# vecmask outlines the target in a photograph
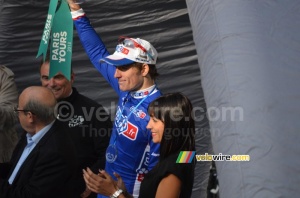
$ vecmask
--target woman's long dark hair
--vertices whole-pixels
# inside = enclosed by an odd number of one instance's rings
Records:
[[[149,106],[148,111],[150,116],[154,116],[164,122],[165,127],[163,136],[160,145],[160,161],[165,158],[171,154],[175,153],[179,153],[181,151],[195,151],[195,125],[194,120],[192,114],[192,105],[190,101],[187,97],[180,93],[170,93],[162,96],[153,101]]]

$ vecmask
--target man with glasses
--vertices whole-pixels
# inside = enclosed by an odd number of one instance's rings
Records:
[[[33,86],[25,89],[20,96],[18,106],[13,109],[18,116],[21,126],[26,132],[22,136],[13,153],[10,163],[4,164],[0,164],[0,170],[8,175],[0,175],[0,197],[11,198],[39,197],[48,198],[58,197],[63,198],[70,197],[68,186],[76,172],[78,163],[76,156],[74,144],[69,139],[68,135],[55,118],[55,114],[56,100],[52,92],[46,88],[38,86]]]
[[[110,55],[104,44],[95,31],[91,26],[89,21],[84,12],[77,3],[75,4],[70,0],[69,3],[74,23],[81,41],[90,59],[96,68],[103,76],[117,93],[119,97],[118,105],[114,124],[109,146],[106,153],[106,165],[105,170],[112,176],[114,171],[121,176],[129,193],[137,197],[139,193],[140,184],[145,174],[154,167],[158,160],[159,156],[159,145],[153,143],[151,133],[146,127],[149,120],[149,116],[147,110],[149,103],[161,95],[154,81],[158,75],[155,64],[157,59],[157,51],[148,41],[138,38],[120,37],[114,54]],[[98,198],[104,196],[98,194]]]

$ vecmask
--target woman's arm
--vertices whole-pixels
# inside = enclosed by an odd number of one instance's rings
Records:
[[[162,179],[158,186],[156,193],[156,198],[178,198],[180,194],[181,190],[181,182],[179,178],[173,174],[171,174],[166,177]]]

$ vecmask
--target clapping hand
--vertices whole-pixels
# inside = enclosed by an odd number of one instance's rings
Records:
[[[93,173],[88,167],[85,171],[83,168],[83,175],[87,188],[93,192],[101,194],[106,196],[110,196],[118,189],[117,185],[117,181],[114,181],[112,177],[107,173],[103,170],[99,170],[99,173],[97,174]]]

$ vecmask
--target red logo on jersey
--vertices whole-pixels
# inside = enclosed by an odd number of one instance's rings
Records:
[[[135,140],[137,136],[138,132],[138,129],[135,125],[131,124],[128,120],[127,125],[127,130],[124,132],[123,133],[124,136],[132,140]]]
[[[142,120],[143,119],[146,117],[146,113],[142,112],[140,112],[139,116]]]
[[[137,180],[141,182],[144,178],[145,174],[138,174],[138,176]]]

